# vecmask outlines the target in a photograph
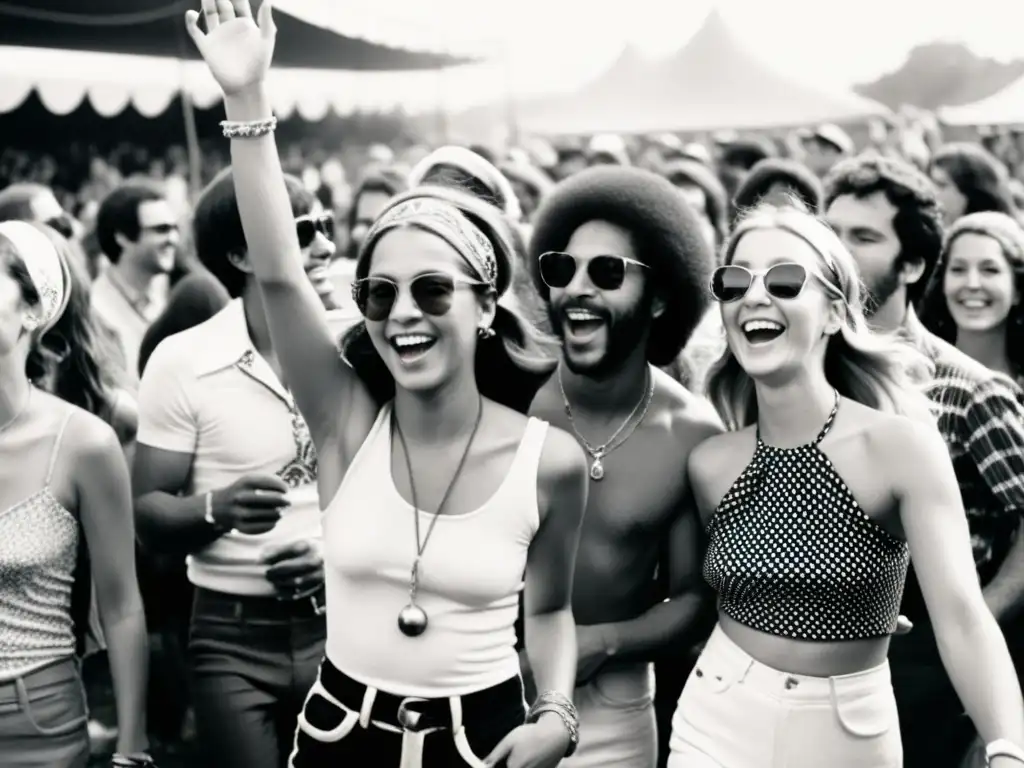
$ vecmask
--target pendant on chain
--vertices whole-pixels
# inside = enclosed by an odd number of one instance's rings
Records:
[[[398,618],[398,627],[403,634],[409,637],[416,637],[422,634],[426,630],[428,622],[428,617],[425,611],[420,607],[414,603],[409,603],[400,612]]]
[[[605,475],[605,472],[602,460],[600,455],[594,457],[594,459],[590,468],[590,476],[593,481],[601,481]]]

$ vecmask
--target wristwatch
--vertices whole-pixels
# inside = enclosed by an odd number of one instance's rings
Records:
[[[995,757],[1000,756],[1009,757],[1018,761],[1024,766],[1024,748],[1022,748],[1010,740],[1000,738],[986,745],[985,754],[987,764]]]

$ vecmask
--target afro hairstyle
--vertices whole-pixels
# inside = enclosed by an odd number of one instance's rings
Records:
[[[702,235],[697,217],[675,188],[664,178],[652,172],[633,167],[603,166],[584,170],[557,185],[536,212],[529,250],[529,267],[538,292],[545,301],[549,301],[550,290],[540,277],[538,264],[540,255],[546,252],[564,250],[576,229],[591,221],[604,221],[620,227],[631,235],[636,258],[648,266],[650,283],[664,299],[666,309],[652,324],[647,353],[648,362],[660,366],[667,365],[679,354],[705,313],[709,303],[708,282],[713,265],[713,255]]]

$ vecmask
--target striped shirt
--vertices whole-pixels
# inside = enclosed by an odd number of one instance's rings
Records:
[[[983,586],[994,577],[1012,546],[1024,509],[1024,391],[1009,377],[990,370],[926,330],[912,312],[905,323],[904,333],[935,364],[934,378],[927,384],[926,392],[932,402],[939,429],[948,447],[959,484],[970,530],[975,561]]]

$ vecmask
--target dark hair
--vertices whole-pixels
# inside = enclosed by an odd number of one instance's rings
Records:
[[[967,142],[948,144],[939,149],[931,159],[929,170],[937,166],[947,173],[959,192],[966,198],[965,214],[989,211],[994,211],[1013,216],[1017,214],[1009,184],[1009,176],[1005,168],[996,157],[980,146]]]
[[[384,194],[392,197],[406,190],[407,184],[404,178],[396,172],[387,172],[382,170],[368,175],[359,183],[354,192],[347,216],[347,225],[350,232],[355,226],[359,200],[363,194],[372,193]]]
[[[523,413],[527,412],[536,392],[553,371],[557,361],[554,355],[553,341],[547,339],[516,312],[499,304],[491,327],[495,332],[495,338],[479,341],[476,348],[475,371],[478,388],[482,395]],[[448,188],[425,185],[410,190],[393,199],[384,212],[411,199],[429,198],[449,203],[460,210],[490,241],[494,249],[498,267],[497,290],[500,295],[512,284],[515,255],[510,223],[497,209],[467,194]],[[394,398],[395,380],[373,345],[364,322],[360,321],[343,335],[341,342],[342,354],[352,366],[377,402],[382,404]],[[367,242],[360,254],[356,269],[355,279],[366,277],[369,271],[374,243]]]
[[[728,234],[727,214],[729,209],[727,192],[719,178],[703,163],[698,160],[689,157],[664,164],[661,173],[674,185],[687,184],[700,188],[706,197],[705,214],[714,228],[716,237],[716,248],[726,241]]]
[[[133,242],[137,240],[141,232],[138,214],[141,205],[148,202],[165,200],[165,194],[158,186],[138,180],[133,180],[118,187],[106,196],[101,203],[97,213],[95,227],[97,239],[102,251],[112,263],[117,264],[121,255],[121,247],[116,238],[118,232]]]
[[[758,163],[768,158],[776,156],[775,147],[769,139],[757,137],[750,137],[730,142],[722,148],[720,159],[720,164],[740,168],[744,170],[750,170]]]
[[[30,182],[12,184],[0,191],[0,221],[9,221],[14,220],[31,221],[35,220],[36,216],[32,208],[32,201],[44,194],[53,194],[49,187],[41,184]]]
[[[824,193],[820,180],[803,164],[795,161],[779,158],[766,158],[756,164],[742,182],[735,195],[734,206],[739,211],[755,207],[775,184],[783,185],[798,198],[806,209],[816,214],[822,213]]]
[[[1018,297],[1024,297],[1024,228],[1012,217],[1002,213],[989,211],[965,215],[954,223],[945,241],[940,260],[921,302],[921,320],[928,330],[951,344],[955,344],[957,336],[957,327],[950,312],[944,289],[944,280],[954,242],[963,234],[976,234],[992,238],[999,243],[1013,275],[1015,289]],[[1024,302],[1019,302],[1010,308],[1005,329],[1005,349],[1014,379],[1024,377]]]
[[[667,365],[679,354],[707,309],[710,297],[707,287],[713,263],[713,255],[702,234],[695,214],[669,182],[655,173],[634,167],[598,166],[584,170],[557,185],[538,210],[534,219],[534,230],[529,244],[531,273],[540,296],[547,302],[551,291],[539,276],[538,260],[543,252],[564,250],[576,230],[588,222],[606,221],[624,229],[632,239],[636,258],[650,267],[645,282],[664,298],[665,312],[652,321],[647,348],[647,360],[657,366]]]
[[[849,195],[862,199],[880,193],[897,210],[892,223],[901,247],[896,264],[923,262],[924,270],[919,280],[907,287],[908,301],[913,305],[919,301],[939,260],[943,237],[942,213],[934,185],[922,172],[906,161],[871,153],[840,161],[825,178],[825,207],[830,206],[838,197]]]
[[[202,264],[224,287],[233,299],[241,296],[248,277],[232,263],[229,256],[244,254],[248,249],[238,208],[232,172],[230,167],[221,171],[202,191],[196,203],[193,215],[193,238],[197,257]],[[313,207],[315,196],[305,188],[300,180],[293,176],[285,174],[284,179],[293,215],[297,217],[308,214]]]

